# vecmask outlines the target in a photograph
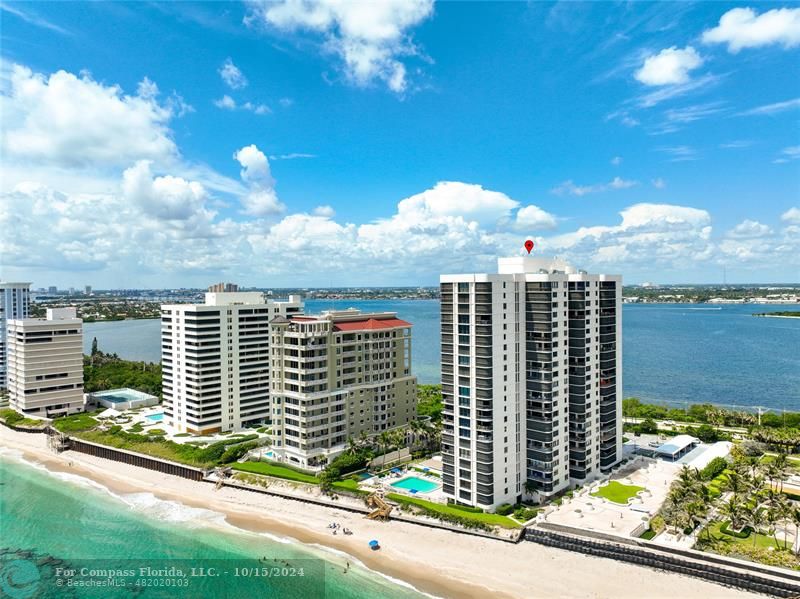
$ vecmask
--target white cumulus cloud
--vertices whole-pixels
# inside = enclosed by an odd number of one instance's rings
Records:
[[[251,13],[245,18],[248,24],[260,23],[284,32],[311,31],[324,37],[323,50],[336,55],[342,60],[344,73],[350,81],[360,87],[378,80],[384,82],[393,92],[402,93],[407,89],[407,70],[401,58],[419,53],[411,37],[410,30],[428,18],[433,12],[433,0],[383,0],[379,2],[343,2],[339,0],[285,0],[277,2],[251,1]]]
[[[520,229],[524,229],[529,231],[547,229],[553,229],[557,226],[556,217],[537,206],[533,205],[529,205],[519,209],[516,216],[516,228]]]
[[[122,189],[124,199],[139,207],[146,213],[159,218],[179,220],[185,220],[194,216],[203,209],[207,196],[206,191],[200,183],[169,175],[154,178],[151,172],[151,161],[138,161],[133,167],[125,170],[123,174]]]
[[[279,200],[274,188],[276,182],[272,176],[268,158],[255,144],[239,149],[234,155],[234,159],[238,161],[242,167],[241,174],[242,179],[249,185],[249,191],[241,200],[244,213],[254,216],[263,216],[282,213],[287,209]]]
[[[316,207],[312,211],[312,215],[325,217],[330,218],[335,215],[335,210],[331,206],[327,205],[321,205]]]
[[[635,72],[635,78],[642,83],[649,86],[656,86],[684,84],[690,80],[689,72],[701,66],[704,62],[702,58],[693,47],[687,46],[681,50],[674,46],[662,50],[657,54],[648,56],[640,69]]]
[[[780,217],[782,221],[787,223],[792,224],[800,225],[800,208],[796,207],[791,207],[785,212]]]
[[[737,225],[727,233],[728,237],[738,239],[758,238],[770,234],[772,231],[769,226],[754,220],[746,219]]]
[[[163,103],[158,103],[158,89],[150,80],[144,80],[135,95],[126,95],[119,86],[99,83],[86,74],[78,76],[62,70],[47,76],[20,65],[13,65],[7,89],[3,92],[0,107],[4,137],[3,150],[7,159],[68,167],[129,164],[135,160],[173,158],[179,154],[168,125],[173,116],[189,108],[175,97]]]
[[[769,10],[759,15],[751,8],[734,8],[723,14],[717,26],[703,32],[702,39],[704,43],[709,44],[721,43],[727,44],[728,51],[735,54],[746,48],[755,48],[772,45],[779,45],[786,49],[793,48],[800,45],[800,8],[782,8]]]
[[[272,112],[268,105],[253,103],[249,101],[239,104],[230,96],[226,94],[213,102],[218,108],[231,111],[240,110],[252,112],[258,115],[268,114]]]
[[[231,58],[227,58],[219,70],[220,76],[226,85],[234,90],[243,88],[248,85],[248,81],[242,72],[233,62]]]

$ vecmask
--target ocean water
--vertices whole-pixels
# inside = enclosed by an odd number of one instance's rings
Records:
[[[426,596],[361,566],[352,558],[320,548],[302,546],[290,540],[243,531],[226,524],[222,514],[158,499],[148,492],[118,496],[93,481],[70,474],[51,473],[41,466],[25,462],[13,451],[0,449],[0,596],[15,599],[42,597],[273,597],[305,599],[412,599]],[[215,567],[227,575],[191,577],[189,587],[143,587],[84,589],[57,587],[58,573],[55,569],[139,568],[143,566],[158,568],[174,566],[183,570]],[[253,567],[279,567],[283,577],[254,577]],[[348,558],[352,565],[344,574]]]
[[[623,308],[624,396],[636,396],[648,401],[673,402],[678,405],[700,402],[751,407],[762,406],[774,409],[800,410],[800,319],[755,318],[751,313],[787,310],[787,305],[733,305],[625,304]],[[392,311],[413,324],[412,356],[414,372],[421,383],[437,383],[440,376],[439,354],[440,350],[439,305],[438,300],[312,300],[307,302],[307,312],[317,312],[325,309],[355,307],[363,310]],[[102,350],[117,353],[123,358],[153,361],[160,361],[160,322],[156,320],[86,323],[84,330],[84,342],[87,353],[95,335]]]

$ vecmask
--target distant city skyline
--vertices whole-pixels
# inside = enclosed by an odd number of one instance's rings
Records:
[[[486,272],[498,257],[520,255],[525,238],[535,240],[534,255],[561,257],[587,271],[623,275],[626,283],[788,283],[800,280],[800,149],[797,132],[800,92],[800,11],[792,3],[434,3],[428,0],[387,0],[364,12],[362,4],[322,2],[168,3],[2,2],[3,44],[0,66],[3,165],[0,210],[0,279],[32,281],[34,288],[202,288],[221,280],[258,287],[434,286],[441,272]]]

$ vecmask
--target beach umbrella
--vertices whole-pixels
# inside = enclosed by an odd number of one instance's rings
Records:
[[[411,489],[410,492],[412,494],[416,494],[418,491],[415,489]]]
[[[369,542],[369,546],[373,549],[379,547],[379,542],[376,540],[372,540],[370,541]]]

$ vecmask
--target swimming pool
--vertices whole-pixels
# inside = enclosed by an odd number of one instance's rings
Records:
[[[400,489],[411,491],[415,491],[419,493],[428,493],[439,488],[439,484],[414,476],[410,476],[391,484],[391,486]]]
[[[162,421],[164,416],[163,412],[161,413],[151,414],[146,416],[147,419],[152,421],[154,422],[158,422]]]

